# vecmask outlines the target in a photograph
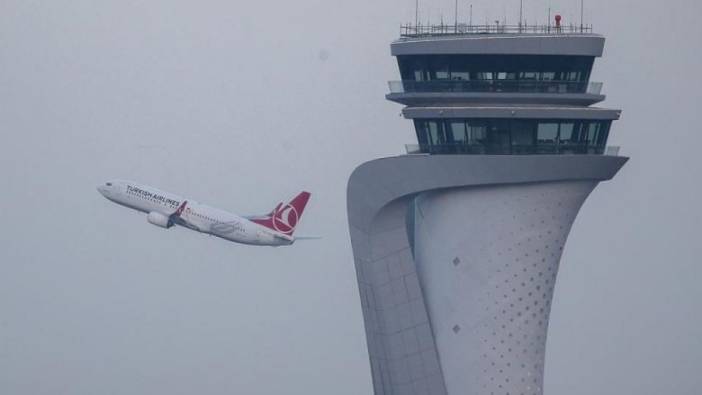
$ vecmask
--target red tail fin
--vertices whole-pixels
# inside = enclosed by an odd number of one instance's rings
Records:
[[[283,204],[283,202],[279,203],[278,204],[274,209],[273,209],[269,215],[271,217],[272,217],[276,214]]]
[[[294,198],[288,204],[278,204],[268,217],[251,220],[254,222],[261,225],[281,233],[291,236],[293,233],[302,215],[308,201],[311,196],[309,192],[305,192],[303,191]]]

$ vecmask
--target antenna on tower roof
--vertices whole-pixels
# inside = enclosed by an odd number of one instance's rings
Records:
[[[470,4],[470,16],[469,23],[472,29],[473,21],[473,6],[474,5]]]
[[[455,24],[454,29],[455,27],[455,33],[458,33],[458,0],[455,0]]]
[[[584,0],[581,0],[580,2],[581,7],[580,24],[580,31],[581,33],[583,32],[583,28],[584,10]]]
[[[520,4],[519,21],[519,25],[518,23],[519,29],[520,34],[522,31],[523,13],[523,0],[520,0]]]
[[[419,0],[415,0],[415,26],[418,26],[419,24]]]

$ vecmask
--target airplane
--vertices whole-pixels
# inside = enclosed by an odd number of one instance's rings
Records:
[[[156,226],[167,229],[177,225],[237,243],[260,246],[284,246],[293,244],[296,240],[306,238],[292,236],[311,195],[311,193],[303,191],[286,204],[280,202],[269,214],[257,216],[240,216],[165,192],[149,186],[126,180],[110,180],[96,188],[107,199],[118,204],[147,214],[147,221]]]

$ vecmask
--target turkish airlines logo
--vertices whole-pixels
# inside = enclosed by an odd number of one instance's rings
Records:
[[[292,232],[295,228],[299,219],[299,215],[296,209],[291,204],[287,204],[279,209],[273,217],[272,220],[273,227],[279,232],[287,234]]]

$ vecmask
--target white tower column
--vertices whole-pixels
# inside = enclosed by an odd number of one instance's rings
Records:
[[[476,187],[422,193],[416,200],[414,249],[418,275],[423,293],[448,394],[510,394],[541,395],[542,391],[546,336],[553,292],[561,254],[571,226],[582,204],[598,182],[590,180]]]

